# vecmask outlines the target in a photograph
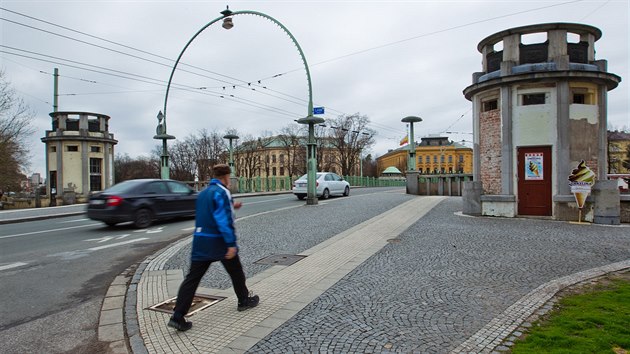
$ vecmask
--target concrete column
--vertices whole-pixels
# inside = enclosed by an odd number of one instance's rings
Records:
[[[598,136],[599,147],[597,170],[597,178],[600,180],[607,180],[607,156],[608,148],[607,143],[608,139],[607,134],[607,87],[604,85],[598,85],[598,108],[599,106],[598,116],[599,129]]]
[[[580,35],[580,41],[583,42],[588,42],[588,62],[590,63],[594,61],[595,59],[595,51],[594,47],[595,39],[594,35],[591,33],[588,33]]]
[[[570,174],[572,168],[570,158],[570,145],[569,126],[570,119],[569,116],[569,100],[570,90],[568,81],[561,81],[556,85],[557,105],[557,115],[556,126],[557,128],[556,155],[553,161],[556,167],[556,176],[555,183],[557,195],[571,195],[570,188],[567,179]]]
[[[511,61],[518,64],[520,59],[520,34],[512,34],[514,35],[507,36],[503,38],[503,61]]]
[[[87,133],[88,129],[88,116],[85,114],[81,114],[79,118],[79,130],[85,130]]]
[[[480,110],[481,104],[480,100],[479,95],[475,95],[472,100],[473,126],[473,180],[480,181],[480,149],[479,144],[480,136],[479,138]]]
[[[109,150],[110,150],[110,143],[103,143],[103,160],[102,177],[101,175],[102,180],[102,184],[101,188],[103,190],[111,186],[111,177],[113,173],[110,169],[110,160],[113,159],[113,155],[110,156]]]
[[[418,195],[419,193],[419,188],[418,184],[419,182],[418,175],[419,175],[418,171],[407,171],[406,178],[406,193],[409,194]]]
[[[502,125],[501,140],[502,144],[501,153],[501,194],[510,195],[514,194],[514,174],[513,157],[514,151],[512,135],[512,100],[511,87],[507,86],[503,86],[500,90],[501,112],[501,121]]]
[[[482,183],[478,181],[467,181],[463,183],[462,199],[463,203],[463,214],[470,215],[478,216],[482,214],[481,193],[482,195]]]
[[[482,48],[482,70],[485,74],[486,73],[488,72],[488,68],[487,55],[494,52],[493,46],[487,45]]]
[[[596,182],[592,189],[592,193],[594,208],[594,217],[593,222],[597,224],[618,225],[620,224],[620,215],[621,211],[620,202],[620,194],[617,186],[617,182],[613,180],[601,180]]]
[[[548,61],[555,62],[558,70],[569,70],[569,61],[567,43],[567,30],[550,30],[548,33]]]

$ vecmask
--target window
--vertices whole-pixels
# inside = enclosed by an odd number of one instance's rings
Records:
[[[272,155],[272,162],[275,163],[276,163],[276,155],[274,155],[276,154]]]
[[[448,157],[448,162],[451,163],[453,162],[453,157],[454,156],[450,155]]]
[[[498,101],[497,99],[493,99],[488,101],[482,102],[482,112],[492,111],[493,110],[497,110],[498,108]]]
[[[284,153],[283,155],[282,153],[279,157],[279,159],[280,163],[284,163],[285,157]]]
[[[440,160],[441,163],[444,163],[445,161],[445,156],[443,155],[441,155]]]
[[[172,193],[181,194],[186,194],[184,195],[190,194],[191,190],[191,189],[186,186],[186,185],[172,181],[167,181],[167,184]]]
[[[523,94],[522,97],[522,105],[538,105],[545,104],[545,96],[547,96],[543,93],[536,93],[534,94]]]
[[[418,159],[418,163],[421,164],[423,163],[423,159],[422,156],[419,156]]]
[[[99,146],[91,146],[90,149],[91,152],[96,153],[100,153],[101,151],[101,147]]]
[[[89,160],[90,166],[90,174],[101,174],[101,163],[102,159],[98,158],[90,158],[90,162]]]
[[[51,146],[50,148],[50,152],[56,152],[56,146]]]
[[[433,158],[434,161],[432,162],[436,163],[438,162],[438,160],[437,155],[435,155],[433,156],[434,160]]]
[[[146,186],[144,190],[144,194],[166,194],[169,192],[167,187],[165,183],[161,181],[157,182],[154,182],[150,183]]]
[[[78,146],[76,145],[69,145],[67,146],[66,147],[66,151],[71,152],[78,152]]]
[[[285,175],[284,168],[285,167],[280,167],[280,176],[284,176]],[[283,156],[285,155],[280,155]]]
[[[571,93],[572,93],[571,97],[572,99],[571,103],[574,104],[585,104],[590,105],[594,104],[593,93],[589,92],[587,88],[573,88]]]
[[[459,155],[459,162],[462,163],[464,162],[464,155]]]
[[[89,175],[90,183],[90,191],[102,191],[102,159],[96,158],[89,158],[89,165],[90,177]]]
[[[272,170],[272,175],[275,176],[277,175],[276,171],[276,167],[273,167]],[[274,156],[275,158],[275,155]]]

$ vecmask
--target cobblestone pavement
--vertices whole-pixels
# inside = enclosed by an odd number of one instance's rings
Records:
[[[461,209],[461,198],[415,197],[403,194],[385,193],[375,206],[369,199],[339,198],[316,207],[299,208],[239,220],[237,225],[243,261],[251,289],[262,295],[260,307],[241,313],[236,312],[227,276],[220,266],[213,266],[204,279],[201,291],[229,298],[191,317],[196,326],[190,332],[178,333],[166,328],[167,315],[145,308],[175,295],[190,254],[189,243],[182,242],[150,264],[138,284],[137,313],[141,332],[149,352],[177,352],[362,353],[422,352],[431,353],[491,351],[498,337],[505,338],[513,327],[561,288],[581,277],[593,276],[593,267],[630,267],[630,228],[572,224],[545,220],[468,217],[455,214]],[[304,254],[308,257],[289,267],[257,265],[252,263],[268,254]]]
[[[442,353],[451,351],[519,299],[546,282],[592,268],[630,259],[630,228],[617,228],[528,219],[476,218],[453,215],[461,206],[461,199],[451,198],[442,203],[399,236],[400,241],[387,246],[345,277],[283,325],[254,346],[249,352],[297,353],[330,352],[393,352]]]

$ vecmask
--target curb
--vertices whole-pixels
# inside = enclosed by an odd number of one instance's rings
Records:
[[[76,212],[60,214],[51,215],[47,215],[28,217],[19,218],[11,219],[0,220],[0,224],[7,224],[24,222],[41,220],[71,216],[82,215],[86,213],[85,211],[80,211],[82,212]]]

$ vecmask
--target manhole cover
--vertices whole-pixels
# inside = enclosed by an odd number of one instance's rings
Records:
[[[202,310],[217,303],[226,298],[224,297],[205,295],[195,294],[192,304],[188,312],[187,316],[190,316],[197,312]],[[170,299],[150,307],[147,309],[162,312],[171,314],[174,312],[174,308],[176,304],[176,297]]]
[[[254,263],[261,264],[265,264],[278,265],[289,266],[306,257],[307,256],[295,255],[284,255],[272,255],[259,260]]]

